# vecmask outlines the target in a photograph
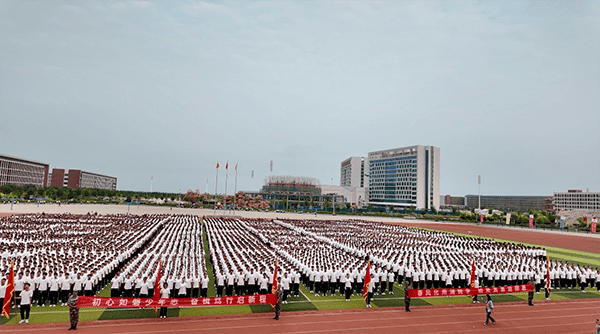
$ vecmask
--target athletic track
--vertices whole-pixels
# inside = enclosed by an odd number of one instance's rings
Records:
[[[521,229],[490,227],[462,224],[417,223],[393,223],[395,225],[412,226],[468,234],[475,236],[479,236],[495,238],[548,246],[564,248],[595,253],[600,253],[600,239],[591,235],[583,236],[564,234],[540,232],[530,229]]]
[[[279,333],[293,334],[314,333],[425,333],[433,334],[454,333],[508,333],[512,334],[553,333],[593,333],[595,329],[594,321],[599,316],[600,300],[565,300],[560,302],[552,301],[539,301],[532,307],[523,302],[515,303],[497,303],[493,315],[498,323],[484,327],[485,313],[483,304],[446,306],[430,306],[414,307],[410,313],[405,312],[403,308],[385,308],[317,311],[283,312],[278,321],[272,319],[273,313],[264,313],[222,316],[205,316],[201,317],[84,322],[79,324],[77,333],[118,333],[131,334],[154,333],[232,333],[240,334]],[[2,331],[13,333],[41,333],[46,334],[65,333],[69,325],[65,322],[60,324],[3,326]]]

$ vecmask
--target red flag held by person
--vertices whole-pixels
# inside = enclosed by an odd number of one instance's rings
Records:
[[[371,284],[370,265],[370,259],[367,264],[366,273],[365,273],[363,289],[363,300],[365,300],[367,298],[369,290],[369,285]]]
[[[3,304],[2,307],[2,315],[6,316],[6,318],[9,318],[9,313],[10,309],[11,299],[13,296],[15,290],[14,287],[14,261],[12,261],[10,266],[9,273],[7,280],[6,287]]]
[[[475,268],[475,261],[473,260],[471,269],[470,278],[470,282],[469,284],[470,288],[475,288],[476,275]]]
[[[550,279],[549,262],[549,256],[547,253],[547,275],[546,280],[547,278],[547,284],[546,288],[547,292],[549,292],[550,284]]]
[[[159,260],[159,264],[157,276],[154,285],[154,291],[153,300],[159,300],[160,298],[160,293],[161,285],[160,287],[162,260]],[[158,308],[154,307],[155,312],[156,314],[157,309]]]
[[[277,284],[278,266],[278,260],[276,260],[275,267],[273,275],[272,288],[271,293],[275,293],[275,292],[277,289]]]
[[[154,286],[154,291],[153,300],[159,300],[160,298],[160,292],[161,288],[160,284],[161,278],[162,264],[162,260],[159,260],[159,264],[158,271]]]

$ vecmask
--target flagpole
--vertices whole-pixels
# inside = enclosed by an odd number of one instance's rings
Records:
[[[225,188],[224,203],[224,207],[223,216],[225,216],[226,210],[227,198],[226,200],[227,195],[227,191],[228,175],[228,160],[226,163],[226,179]]]
[[[233,215],[235,215],[236,203],[235,204],[237,189],[237,164],[236,162],[235,171],[235,180],[234,191],[233,208]]]
[[[215,199],[214,208],[214,214],[212,215],[216,216],[217,197],[218,177],[218,171],[219,165],[217,162],[216,169],[216,175],[215,192],[215,196],[214,201]]]

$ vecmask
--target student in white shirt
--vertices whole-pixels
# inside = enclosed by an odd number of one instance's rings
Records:
[[[7,284],[6,282],[6,278],[2,277],[0,280],[0,305],[3,305],[4,303],[4,298]],[[5,316],[1,313],[0,311],[0,316]]]
[[[59,279],[57,274],[55,272],[54,277],[49,278],[49,295],[50,307],[55,307],[57,303],[58,297],[59,283]]]
[[[18,322],[20,323],[24,323],[22,322],[28,323],[29,318],[32,299],[32,290],[31,292],[29,283],[25,283],[24,285],[24,289],[21,293],[19,298],[17,299],[20,299],[20,312],[21,318],[22,320]]]
[[[71,281],[68,275],[68,273],[64,273],[64,277],[60,280],[61,289],[60,290],[60,294],[61,306],[65,306],[67,302],[68,299],[71,286]]]
[[[204,277],[202,278],[201,285],[201,297],[207,297],[207,292],[209,281],[209,279],[206,272],[204,272]]]
[[[165,282],[160,290],[160,297],[163,298],[169,298],[170,294],[170,290],[167,282]],[[167,307],[161,307],[160,310],[160,318],[166,318],[167,312]]]

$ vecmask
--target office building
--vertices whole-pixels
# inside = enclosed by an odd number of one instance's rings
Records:
[[[10,184],[19,186],[32,185],[36,187],[43,187],[47,184],[49,169],[49,164],[7,155],[0,155],[0,185]]]
[[[559,211],[582,210],[587,210],[600,211],[600,192],[584,192],[580,190],[569,190],[566,192],[554,192],[553,205],[554,203],[554,209]]]
[[[68,170],[56,168],[54,168],[51,173],[52,177],[50,185],[56,187],[81,188],[92,188],[101,189],[116,190],[117,182],[117,178],[109,176],[73,169]]]
[[[369,204],[390,206],[409,207],[413,206],[418,209],[439,209],[440,203],[440,148],[431,146],[416,145],[413,146],[370,152],[367,159],[368,163],[368,190],[367,195]]]
[[[481,195],[481,209],[492,209],[512,211],[517,210],[527,211],[531,209],[540,210],[552,210],[552,196],[518,196],[496,195]],[[468,208],[473,208],[477,209],[479,206],[479,195],[466,195],[466,204]]]
[[[340,177],[340,186],[349,188],[360,187],[364,187],[365,177],[365,157],[351,157],[341,162]]]

